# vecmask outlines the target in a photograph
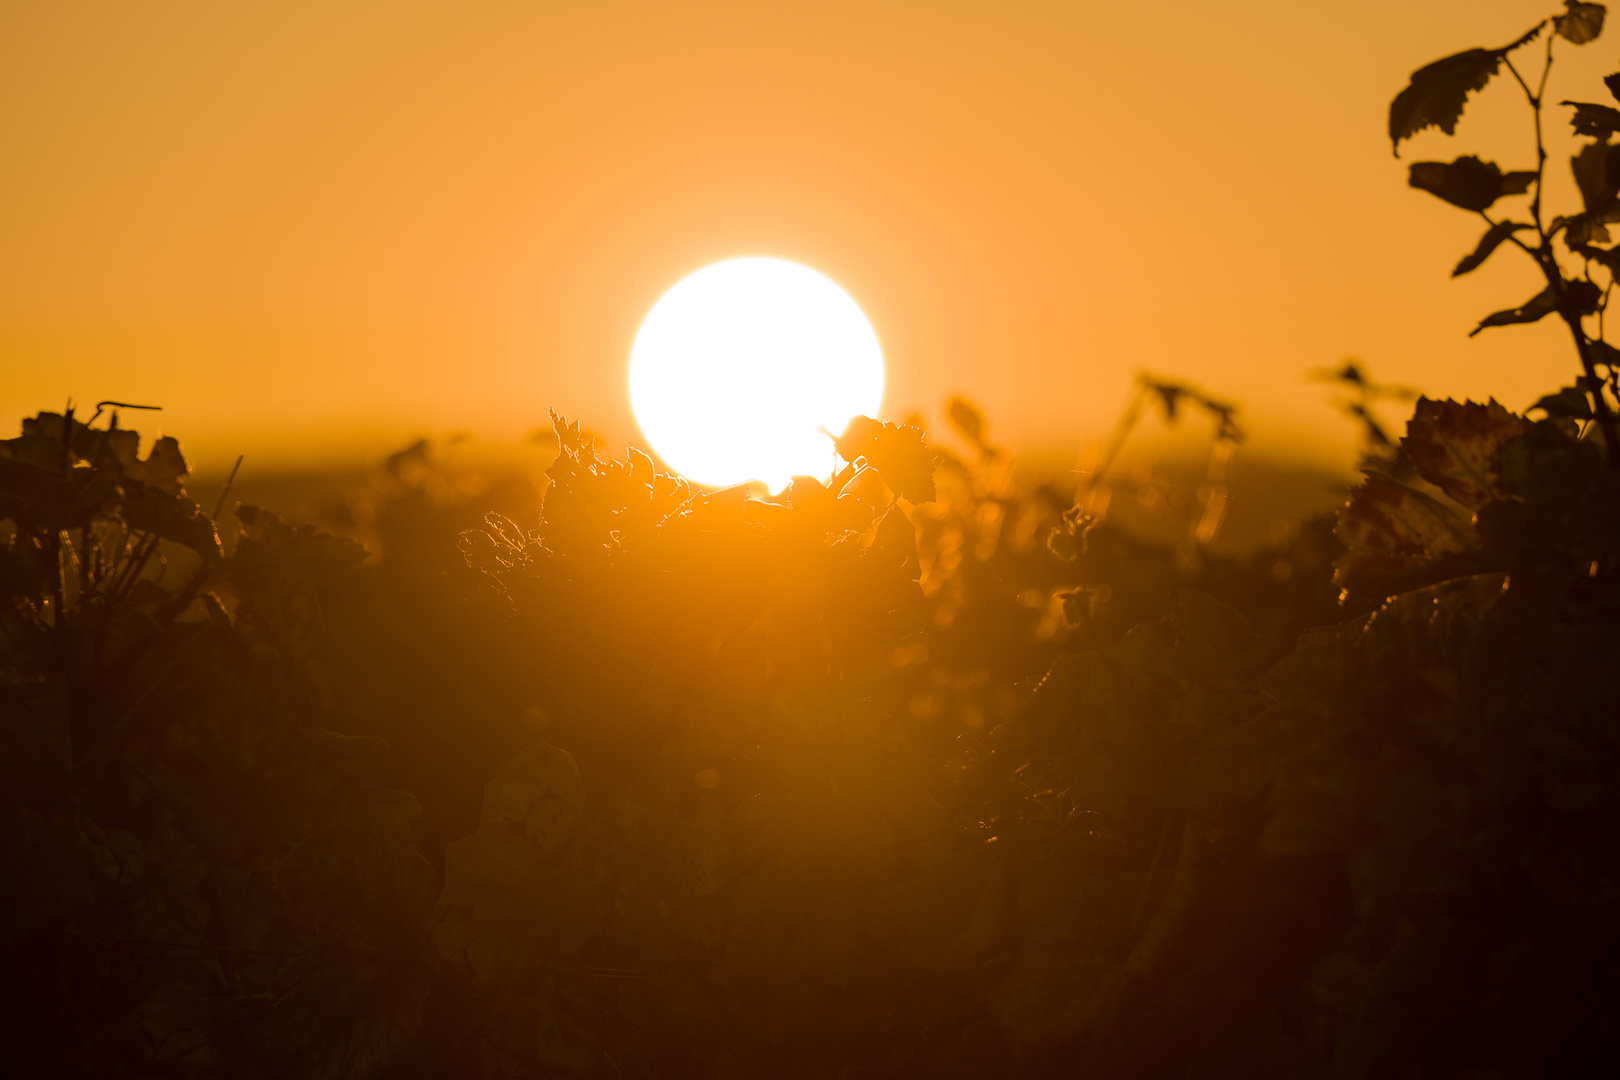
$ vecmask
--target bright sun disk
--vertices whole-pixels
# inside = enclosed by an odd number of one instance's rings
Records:
[[[673,469],[698,483],[721,487],[757,479],[779,492],[794,475],[830,476],[835,461],[830,433],[841,433],[853,415],[875,415],[883,397],[884,364],[877,336],[855,301],[828,277],[801,265],[775,258],[739,258],[712,265],[683,278],[654,305],[638,332],[630,355],[629,384],[633,412],[652,449]]]

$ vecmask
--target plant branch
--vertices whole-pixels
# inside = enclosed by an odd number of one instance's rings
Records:
[[[1615,415],[1602,391],[1602,383],[1598,380],[1591,342],[1584,330],[1581,315],[1571,309],[1566,300],[1568,282],[1552,245],[1557,229],[1549,233],[1542,223],[1542,191],[1547,155],[1544,136],[1542,109],[1545,90],[1553,61],[1553,43],[1557,34],[1548,34],[1544,63],[1537,89],[1533,92],[1512,63],[1504,56],[1504,61],[1520,85],[1533,109],[1537,156],[1536,185],[1531,207],[1532,216],[1540,241],[1535,251],[1513,238],[1524,249],[1536,259],[1550,287],[1559,299],[1560,315],[1570,330],[1585,373],[1594,389],[1592,393],[1594,418],[1603,435],[1606,453],[1611,468],[1620,468],[1620,440],[1617,436]],[[1600,338],[1603,319],[1600,309]]]
[[[1531,257],[1536,258],[1537,249],[1526,244],[1515,235],[1511,233],[1506,238]],[[1494,228],[1498,223],[1491,218],[1485,211],[1479,211],[1480,217],[1486,222],[1488,226]]]
[[[1580,316],[1561,305],[1560,314],[1569,328],[1576,345],[1591,390],[1594,418],[1603,436],[1607,460],[1611,469],[1620,469],[1620,439],[1617,435],[1616,418],[1603,391],[1605,381],[1598,378],[1591,344],[1583,329]]]

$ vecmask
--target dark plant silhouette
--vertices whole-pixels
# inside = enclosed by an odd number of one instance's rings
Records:
[[[1241,558],[1210,547],[1236,408],[1177,382],[1144,378],[1107,460],[1144,410],[1196,408],[1216,423],[1208,492],[1180,545],[1153,546],[1098,518],[1095,477],[1032,483],[971,402],[949,403],[950,438],[861,416],[835,442],[843,464],[829,483],[801,476],[782,498],[697,489],[634,451],[614,461],[582,427],[554,415],[544,490],[457,497],[426,442],[389,458],[367,524],[383,553],[249,505],[234,508],[228,538],[189,493],[181,446],[67,411],[36,415],[0,447],[0,1038],[10,1075],[114,1078],[826,1078],[1438,1078],[1608,1075],[1620,1053],[1613,1008],[1620,999],[1620,737],[1612,706],[1620,653],[1620,474],[1608,459],[1612,383],[1584,381],[1541,400],[1539,420],[1490,404],[1418,398],[1399,437],[1371,414],[1386,392],[1353,363],[1330,374],[1367,436],[1365,477],[1342,510]],[[1582,43],[1601,29],[1601,7],[1577,3],[1512,47],[1464,53],[1421,70],[1391,116],[1397,141],[1427,123],[1452,131],[1466,98],[1540,32]],[[1535,256],[1591,371],[1614,376],[1580,286],[1558,262],[1570,221],[1541,227],[1539,212],[1496,229]],[[1420,185],[1479,211],[1538,182],[1468,159],[1413,171]],[[1593,264],[1609,209],[1597,201],[1575,227]],[[1608,107],[1577,106],[1577,122],[1597,130]]]
[[[1421,67],[1390,105],[1388,128],[1397,155],[1403,141],[1432,126],[1453,135],[1471,94],[1484,88],[1504,67],[1519,85],[1534,116],[1535,168],[1509,172],[1471,155],[1444,162],[1416,162],[1409,167],[1409,184],[1480,216],[1488,226],[1474,250],[1462,258],[1452,272],[1455,277],[1478,268],[1506,242],[1533,259],[1547,286],[1521,305],[1485,316],[1475,330],[1536,322],[1554,313],[1568,326],[1583,373],[1572,386],[1542,399],[1538,406],[1551,414],[1596,422],[1612,465],[1620,468],[1620,441],[1614,416],[1620,381],[1620,352],[1604,340],[1604,316],[1620,270],[1620,249],[1612,245],[1608,225],[1620,222],[1620,146],[1610,142],[1620,128],[1620,110],[1608,105],[1564,100],[1558,105],[1574,109],[1570,119],[1576,134],[1592,139],[1571,159],[1571,168],[1583,202],[1579,212],[1546,218],[1542,195],[1548,158],[1542,128],[1556,41],[1585,45],[1599,38],[1607,14],[1604,5],[1567,0],[1565,12],[1546,18],[1510,44],[1497,49],[1473,48]],[[1511,55],[1539,40],[1544,42],[1541,71],[1526,78]],[[1529,194],[1524,220],[1490,213],[1500,199]],[[1620,100],[1620,72],[1604,80],[1611,94]]]

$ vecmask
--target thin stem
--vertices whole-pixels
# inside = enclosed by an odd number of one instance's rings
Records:
[[[1538,248],[1545,250],[1549,248],[1550,240],[1544,226],[1541,212],[1544,171],[1547,158],[1542,121],[1542,108],[1545,89],[1553,60],[1552,48],[1555,34],[1548,34],[1544,66],[1536,90],[1532,91],[1528,84],[1509,58],[1504,57],[1503,62],[1520,86],[1533,111],[1533,118],[1536,141],[1537,158],[1535,191],[1531,206],[1532,217],[1538,236]]]
[[[1149,391],[1144,382],[1139,378],[1137,392],[1121,415],[1107,445],[1103,449],[1088,477],[1082,477],[1075,496],[1074,505],[1079,507],[1083,495],[1088,495],[1097,485],[1098,479],[1104,476],[1138,422]]]
[[[1575,342],[1591,391],[1595,419],[1603,435],[1608,462],[1611,468],[1620,469],[1620,441],[1617,437],[1616,419],[1603,392],[1604,382],[1598,378],[1590,343],[1581,324],[1581,317],[1561,305],[1560,313],[1570,330]]]
[[[1527,245],[1511,232],[1506,238],[1534,259],[1538,250]],[[1488,226],[1494,228],[1497,223],[1485,211],[1479,211],[1480,217],[1486,222]]]
[[[1537,96],[1529,87],[1510,59],[1504,57],[1503,62],[1518,83],[1525,94],[1527,99],[1532,105],[1536,104]]]
[[[53,609],[53,626],[59,633],[65,630],[66,622],[66,600],[65,569],[61,549],[61,532],[52,530],[44,539],[44,548],[52,569],[50,579],[51,594],[49,599]]]
[[[1553,236],[1547,233],[1542,220],[1542,183],[1547,159],[1542,120],[1542,108],[1546,86],[1554,60],[1553,45],[1557,35],[1550,33],[1547,38],[1544,64],[1536,90],[1532,91],[1509,59],[1504,57],[1504,62],[1520,85],[1533,110],[1537,153],[1536,188],[1531,207],[1532,215],[1540,243],[1534,251],[1519,243],[1537,262],[1550,288],[1558,298],[1560,315],[1570,330],[1586,375],[1592,387],[1594,418],[1602,433],[1610,467],[1620,469],[1620,440],[1617,436],[1616,419],[1602,390],[1602,383],[1598,381],[1591,343],[1584,330],[1581,315],[1571,309],[1566,300],[1568,283],[1553,248]],[[1600,310],[1600,336],[1603,315]]]
[[[1551,253],[1552,238],[1545,233],[1542,220],[1542,203],[1544,170],[1548,155],[1545,148],[1542,111],[1545,89],[1553,62],[1553,43],[1556,38],[1556,33],[1548,33],[1544,64],[1537,91],[1532,100],[1537,153],[1537,170],[1536,189],[1532,204],[1532,216],[1543,248]]]
[[[239,455],[225,483],[220,495],[212,516],[216,524],[219,516],[223,509],[245,455]]]

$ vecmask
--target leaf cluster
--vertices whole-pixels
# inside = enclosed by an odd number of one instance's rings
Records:
[[[174,438],[160,439],[143,458],[135,430],[85,426],[68,411],[25,420],[21,437],[0,444],[0,510],[10,526],[0,551],[0,838],[7,868],[0,897],[0,949],[7,992],[6,1045],[16,1073],[74,1076],[229,1075],[370,1076],[386,1070],[415,1034],[434,961],[428,949],[428,866],[412,849],[421,814],[413,795],[373,784],[387,751],[380,739],[337,734],[322,662],[321,598],[342,587],[365,553],[351,542],[243,506],[228,555],[212,520],[185,492],[186,463]],[[30,987],[43,977],[56,993]]]
[[[846,617],[839,599],[876,581],[822,560],[851,539],[824,531],[807,545],[797,507],[707,520],[706,542],[741,527],[781,577],[815,577],[812,591],[752,578],[734,549],[724,572],[672,606],[637,588],[632,612],[609,599],[629,584],[698,568],[680,518],[668,519],[629,578],[596,578],[590,602],[520,585],[535,565],[502,573],[518,634],[569,621],[564,610],[617,612],[545,678],[551,741],[524,749],[488,782],[478,831],[451,847],[437,941],[478,995],[487,1076],[522,1067],[588,1074],[603,1060],[624,1075],[774,1073],[788,1061],[815,1075],[1040,1075],[1077,1065],[1103,1075],[1253,1075],[1257,1059],[1278,1075],[1379,1075],[1432,1060],[1497,1067],[1584,1062],[1607,1047],[1601,1022],[1580,1002],[1603,999],[1615,968],[1582,949],[1609,909],[1592,905],[1572,924],[1555,880],[1503,893],[1499,878],[1540,857],[1544,827],[1586,837],[1611,811],[1598,776],[1614,749],[1597,725],[1602,679],[1579,663],[1615,618],[1612,571],[1620,533],[1594,505],[1618,505],[1608,470],[1563,420],[1529,421],[1497,406],[1420,400],[1402,446],[1417,479],[1398,489],[1437,515],[1411,551],[1374,531],[1404,523],[1412,508],[1376,502],[1392,479],[1371,476],[1341,516],[1349,606],[1298,642],[1279,645],[1208,593],[1176,588],[1169,562],[1159,565],[1166,608],[1119,639],[1069,633],[1040,678],[1014,686],[1009,710],[956,714],[906,692],[909,663],[883,662],[900,624]],[[949,656],[958,620],[990,615],[972,580],[941,564],[940,533],[995,502],[998,451],[965,401],[950,410],[972,457],[934,447],[936,503],[916,514],[925,610],[956,612],[913,638],[932,656]],[[1110,533],[1053,502],[1042,520],[1073,523],[1085,542],[1064,567],[1105,585],[1094,558]],[[1565,845],[1540,874],[1580,874],[1593,858]],[[660,657],[675,641],[707,639],[707,650],[680,653],[674,678]],[[1548,683],[1548,632],[1571,650]],[[1443,976],[1446,1008],[1414,1009]],[[610,651],[622,639],[659,643],[652,654]]]
[[[1541,169],[1512,171],[1473,157],[1414,165],[1412,184],[1484,217],[1488,230],[1458,274],[1510,243],[1534,259],[1547,288],[1480,328],[1561,318],[1582,358],[1582,374],[1522,416],[1498,404],[1419,399],[1399,441],[1372,414],[1400,389],[1376,385],[1356,363],[1329,374],[1367,435],[1367,470],[1335,521],[1309,522],[1245,559],[1215,553],[1228,462],[1242,436],[1235,406],[1177,381],[1144,377],[1097,469],[1074,486],[1028,482],[971,402],[948,405],[953,438],[858,416],[834,442],[843,464],[828,482],[799,476],[785,493],[698,490],[633,451],[620,462],[555,413],[543,500],[467,524],[472,503],[438,499],[431,448],[420,442],[388,460],[379,563],[351,540],[241,505],[225,531],[188,494],[180,445],[65,413],[34,416],[0,450],[0,962],[9,1061],[21,1076],[565,1077],[1508,1076],[1595,1074],[1620,1052],[1610,1014],[1620,995],[1620,901],[1608,855],[1619,839],[1612,672],[1620,668],[1620,472],[1614,468],[1613,352],[1601,335],[1615,206],[1612,107],[1575,103],[1581,213],[1545,221]],[[1209,471],[1181,544],[1155,547],[1109,521],[1107,466],[1144,412],[1190,409],[1215,421]],[[1452,133],[1470,97],[1506,67],[1540,117],[1543,96],[1514,67],[1519,48],[1596,39],[1605,8],[1573,1],[1508,47],[1462,52],[1418,71],[1389,114],[1394,145],[1431,126]],[[1528,221],[1489,216],[1500,200],[1525,195]]]
[[[1400,447],[1410,473],[1371,475],[1341,515],[1343,608],[1331,602],[1332,537],[1310,531],[1247,565],[1211,556],[1196,567],[1134,541],[1061,490],[1026,486],[973,405],[951,403],[956,450],[908,425],[877,428],[830,484],[799,479],[785,496],[694,491],[645,462],[605,462],[575,424],[557,423],[559,454],[531,528],[499,515],[462,540],[466,570],[364,568],[353,544],[247,506],[216,557],[171,542],[144,569],[122,589],[145,542],[108,501],[81,526],[111,555],[92,579],[85,533],[61,535],[56,581],[37,566],[51,533],[16,524],[6,547],[8,681],[0,700],[10,877],[4,908],[9,986],[48,971],[71,992],[36,997],[11,1028],[21,1061],[89,1075],[506,1076],[517,1070],[582,1076],[865,1075],[1383,1075],[1432,1060],[1508,1069],[1549,1062],[1573,1067],[1608,1046],[1591,1005],[1612,991],[1612,907],[1601,885],[1615,745],[1600,720],[1613,640],[1620,499],[1597,447],[1579,438],[1574,393],[1545,398],[1540,422],[1488,405],[1420,400]],[[463,816],[443,805],[448,760],[400,720],[413,707],[390,685],[450,686],[471,662],[528,726],[480,749]],[[387,786],[383,742],[333,729],[371,714],[369,698],[430,806]],[[428,704],[438,730],[473,739],[485,717]],[[37,513],[40,486],[7,488],[21,519]],[[933,502],[900,501],[893,486],[913,491],[927,459]],[[390,643],[372,659],[331,631]],[[399,621],[437,645],[414,653]]]
[[[1497,49],[1474,48],[1418,69],[1389,107],[1389,134],[1397,154],[1403,141],[1432,126],[1453,135],[1470,96],[1506,68],[1520,87],[1535,119],[1535,169],[1504,171],[1496,164],[1469,154],[1448,162],[1417,162],[1409,167],[1409,185],[1481,216],[1488,226],[1475,247],[1456,264],[1452,277],[1478,270],[1504,243],[1518,248],[1531,258],[1546,286],[1525,302],[1483,317],[1470,336],[1492,328],[1536,323],[1555,314],[1565,323],[1578,355],[1584,381],[1573,392],[1590,395],[1589,416],[1603,437],[1611,460],[1620,467],[1620,431],[1616,424],[1617,376],[1615,349],[1604,340],[1604,316],[1620,264],[1607,227],[1620,219],[1620,148],[1610,143],[1620,128],[1620,109],[1600,103],[1565,100],[1575,135],[1591,139],[1570,159],[1571,170],[1583,203],[1578,213],[1544,218],[1543,191],[1547,154],[1543,137],[1543,113],[1556,40],[1584,46],[1600,37],[1606,17],[1605,5],[1566,0],[1565,11],[1542,21],[1512,43]],[[1510,55],[1539,38],[1545,39],[1545,55],[1535,88],[1516,66]],[[1501,198],[1531,194],[1526,220],[1490,216]],[[1620,99],[1619,73],[1604,80],[1612,95]]]

